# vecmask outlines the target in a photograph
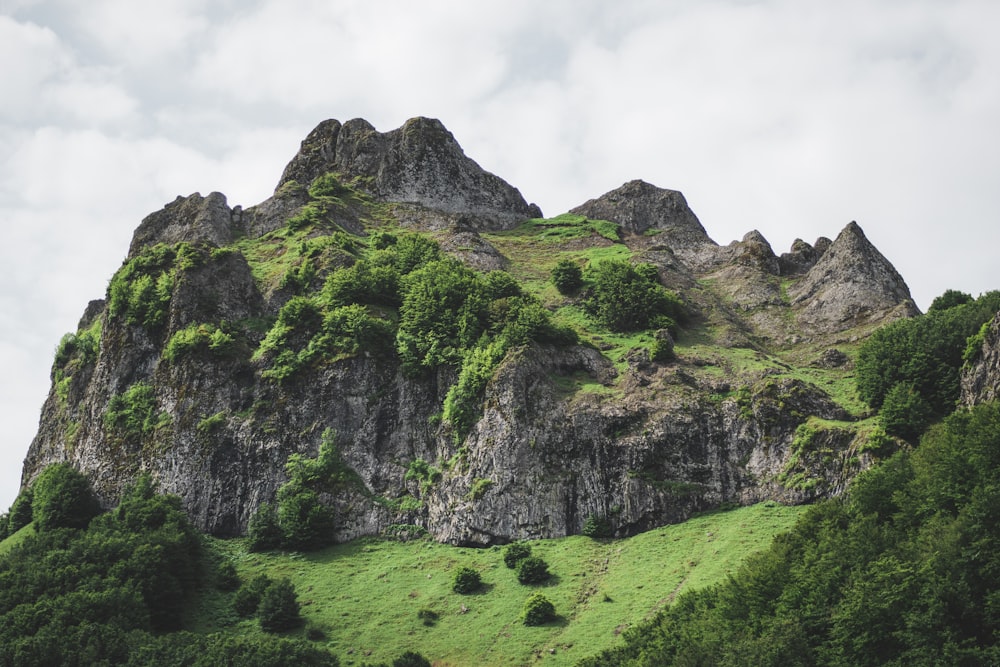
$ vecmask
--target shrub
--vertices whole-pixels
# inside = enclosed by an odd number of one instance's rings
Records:
[[[280,548],[284,540],[284,535],[279,523],[277,509],[271,503],[262,503],[251,518],[248,524],[247,534],[249,539],[249,550],[257,552]]]
[[[29,487],[21,490],[9,509],[8,518],[8,533],[13,534],[33,521],[33,512],[32,508],[33,502],[33,490]]]
[[[913,384],[906,382],[899,382],[886,394],[880,413],[880,418],[885,432],[911,442],[915,443],[933,419],[933,413],[930,405],[915,388]]]
[[[521,560],[516,567],[518,581],[523,584],[535,584],[542,583],[548,580],[551,575],[548,569],[548,565],[541,557],[530,556]]]
[[[537,592],[528,597],[523,607],[521,617],[523,623],[527,626],[539,626],[555,620],[556,615],[554,606],[542,592]]]
[[[511,569],[515,569],[520,562],[531,555],[531,547],[527,544],[519,542],[515,542],[506,546],[503,550],[503,559],[506,566]]]
[[[480,589],[482,585],[480,574],[475,570],[469,567],[460,567],[455,574],[452,588],[454,592],[461,594],[470,594]]]
[[[607,260],[599,263],[590,270],[589,277],[592,287],[584,305],[585,310],[600,323],[613,331],[624,332],[646,329],[652,326],[669,325],[671,321],[682,319],[684,309],[677,295],[663,288],[657,281],[655,268],[650,265],[634,266],[628,262],[616,260]]]
[[[235,611],[240,617],[247,618],[256,614],[264,592],[273,582],[266,574],[260,574],[252,580],[241,585],[234,595],[233,602],[233,606]]]
[[[572,294],[578,291],[583,285],[583,274],[579,265],[569,259],[561,259],[552,270],[551,275],[551,281],[560,293],[564,295]]]
[[[33,483],[32,517],[38,530],[47,530],[59,528],[85,528],[93,517],[100,513],[100,507],[87,478],[68,463],[57,463],[47,467]]]
[[[587,516],[582,527],[581,534],[588,537],[595,538],[600,538],[609,537],[612,533],[610,524],[605,517],[592,514]]]
[[[301,624],[300,608],[293,585],[287,577],[271,584],[264,590],[259,604],[260,625],[262,630],[270,633],[281,632],[293,629]]]
[[[430,661],[421,654],[411,651],[407,651],[392,661],[392,667],[431,667]]]
[[[417,612],[417,616],[422,622],[424,626],[433,626],[439,618],[439,614],[434,610],[427,608],[422,608]]]
[[[183,329],[176,331],[170,338],[163,350],[163,358],[170,363],[175,363],[183,357],[188,356],[204,358],[214,357],[221,358],[232,356],[236,351],[236,342],[232,335],[211,324],[194,324]]]
[[[152,386],[142,381],[130,386],[125,392],[113,396],[109,402],[103,417],[103,423],[106,431],[115,432],[122,437],[138,439],[150,435],[159,428],[168,424],[171,419],[167,413],[157,411],[157,404]]]
[[[217,589],[223,591],[234,591],[238,589],[240,585],[240,580],[235,567],[231,561],[225,560],[216,567],[215,578],[215,584]]]

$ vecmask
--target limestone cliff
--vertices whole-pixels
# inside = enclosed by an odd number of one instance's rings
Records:
[[[969,406],[996,400],[1000,397],[1000,312],[984,329],[980,350],[963,371],[961,383],[962,397],[962,404]]]
[[[143,220],[105,299],[89,305],[77,333],[64,341],[53,366],[53,389],[42,409],[41,427],[25,459],[23,481],[28,484],[48,462],[68,460],[91,476],[103,501],[111,505],[139,471],[149,471],[163,491],[178,494],[199,528],[221,535],[240,534],[259,504],[275,499],[289,454],[315,455],[324,432],[335,432],[338,455],[351,481],[322,498],[336,510],[338,539],[379,533],[399,524],[416,525],[451,543],[482,544],[577,533],[589,515],[604,517],[619,536],[673,521],[728,503],[797,502],[839,493],[850,478],[868,464],[866,414],[845,396],[853,346],[876,324],[916,312],[903,281],[853,222],[832,242],[822,239],[813,246],[799,240],[780,258],[757,231],[725,247],[712,241],[680,193],[635,181],[547,222],[514,188],[469,160],[440,121],[416,118],[397,130],[381,134],[364,121],[325,121],[311,133],[285,170],[273,197],[252,208],[230,207],[221,194],[181,198]],[[475,417],[464,432],[441,420],[444,400],[459,379],[459,366],[444,362],[423,373],[407,372],[393,346],[318,357],[280,379],[272,372],[281,353],[263,351],[282,326],[283,306],[323,291],[328,277],[355,265],[378,231],[421,233],[477,271],[503,270],[528,289],[553,318],[575,328],[581,343],[531,342],[505,351],[478,395]],[[561,256],[583,264],[609,254],[655,265],[661,283],[677,292],[689,314],[678,330],[620,336],[580,316],[583,294],[564,296],[545,286],[547,271]],[[366,307],[388,328],[398,319],[398,304],[376,294]],[[311,343],[290,325],[279,331],[289,349],[309,351]],[[655,341],[676,337],[675,357],[655,355]]]

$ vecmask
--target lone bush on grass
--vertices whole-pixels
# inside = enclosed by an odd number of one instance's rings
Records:
[[[460,594],[467,594],[472,593],[480,589],[482,585],[481,576],[477,571],[469,567],[460,567],[456,572],[453,584],[453,591]]]
[[[503,559],[506,566],[511,569],[515,569],[521,561],[531,555],[531,547],[525,543],[515,542],[506,546],[503,551]]]
[[[536,584],[545,582],[550,578],[551,574],[548,569],[548,565],[541,557],[530,556],[521,560],[517,567],[517,577],[519,582],[523,584]]]
[[[536,592],[527,599],[523,608],[521,618],[525,626],[540,626],[552,621],[556,618],[555,608],[551,601],[549,601],[545,595],[540,592]]]

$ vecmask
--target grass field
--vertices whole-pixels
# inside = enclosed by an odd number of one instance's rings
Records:
[[[593,540],[582,536],[532,542],[533,554],[545,558],[554,576],[546,585],[528,587],[518,583],[514,572],[503,565],[501,548],[478,549],[451,547],[428,540],[404,542],[370,539],[351,542],[311,554],[280,553],[248,554],[243,540],[211,541],[223,557],[232,560],[244,580],[263,572],[274,578],[289,577],[295,585],[307,624],[324,632],[323,644],[340,657],[344,665],[390,661],[408,649],[422,653],[436,665],[567,665],[616,643],[621,631],[647,618],[686,588],[708,586],[725,578],[748,555],[766,548],[775,535],[791,527],[803,508],[764,503],[756,506],[702,515],[685,523],[656,529],[625,540]],[[260,632],[254,620],[238,620],[231,610],[231,594],[206,592],[190,628],[202,632],[222,631],[249,634]],[[554,603],[559,619],[544,627],[526,627],[518,620],[525,598],[539,589]],[[451,591],[454,570],[464,565],[478,569],[485,584],[479,593],[462,596]],[[432,610],[439,618],[428,626],[417,615],[421,610]]]

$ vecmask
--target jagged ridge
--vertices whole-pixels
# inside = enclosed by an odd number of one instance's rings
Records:
[[[917,312],[902,280],[853,222],[832,242],[821,238],[813,247],[799,240],[779,258],[757,231],[725,247],[712,242],[681,194],[636,181],[573,209],[579,231],[596,218],[618,224],[620,241],[581,232],[566,242],[538,237],[524,221],[541,215],[510,186],[472,162],[438,121],[416,118],[397,130],[380,134],[364,121],[326,121],[311,133],[286,169],[273,198],[246,210],[230,208],[221,194],[180,198],[141,222],[130,248],[130,259],[163,243],[175,252],[162,325],[154,330],[111,315],[103,302],[89,307],[80,331],[99,321],[103,333],[94,359],[71,355],[57,367],[37,435],[25,460],[25,483],[48,463],[67,459],[90,474],[105,502],[112,502],[139,470],[151,470],[164,491],[178,493],[199,528],[220,534],[240,533],[258,504],[273,499],[289,453],[315,454],[324,430],[336,430],[342,460],[359,482],[324,499],[338,510],[338,539],[377,533],[393,523],[416,523],[448,542],[475,544],[576,533],[590,514],[607,517],[618,535],[650,528],[726,502],[748,503],[768,498],[797,502],[839,492],[853,473],[866,466],[865,429],[857,410],[848,410],[818,385],[796,376],[788,361],[825,367],[848,364],[850,344],[883,321]],[[534,344],[508,353],[483,391],[481,416],[460,443],[436,421],[457,369],[446,367],[417,378],[402,372],[398,359],[359,354],[319,365],[288,384],[268,380],[264,363],[249,356],[277,312],[296,293],[274,270],[279,265],[306,290],[320,289],[327,274],[355,260],[349,252],[332,245],[388,225],[431,234],[451,253],[479,269],[507,268],[520,280],[537,280],[540,271],[565,255],[585,262],[589,253],[611,245],[659,269],[661,282],[681,292],[692,314],[674,363],[653,363],[642,337],[610,344],[603,333],[584,331],[587,345],[562,348]],[[111,436],[103,422],[112,400],[138,384],[146,385],[166,425],[130,439]],[[227,354],[165,360],[164,349],[178,331],[228,324],[237,334]],[[293,232],[287,223],[315,201],[307,187],[326,173],[336,173],[339,191],[312,225]],[[405,475],[417,458],[439,467],[442,478],[426,487]],[[541,293],[551,311],[571,313],[574,301]],[[844,371],[831,370],[828,383],[844,382]],[[316,262],[313,273],[300,271],[307,260]]]

